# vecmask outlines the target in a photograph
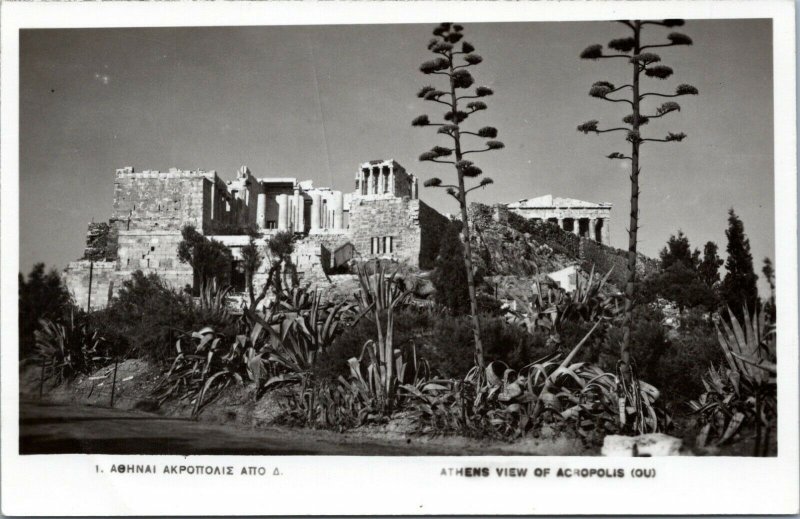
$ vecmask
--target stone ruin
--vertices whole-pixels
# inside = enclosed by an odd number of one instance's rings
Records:
[[[108,222],[88,224],[86,252],[81,260],[70,263],[65,271],[65,282],[80,307],[96,309],[106,306],[123,282],[137,270],[156,274],[177,289],[196,283],[191,267],[178,261],[177,250],[183,226],[192,225],[202,234],[225,244],[232,252],[231,278],[235,291],[244,291],[240,265],[242,248],[249,242],[250,233],[254,233],[257,246],[264,247],[271,235],[283,231],[293,232],[297,238],[292,259],[302,283],[323,285],[329,281],[328,274],[347,265],[352,260],[382,259],[403,262],[414,267],[429,267],[421,253],[437,240],[437,233],[446,218],[418,199],[418,179],[393,159],[371,161],[361,164],[355,176],[356,186],[354,192],[342,192],[291,177],[255,177],[245,165],[240,168],[235,179],[225,182],[213,171],[194,170],[136,171],[130,167],[116,170],[112,216]],[[265,280],[269,266],[266,259],[253,278],[257,285]]]

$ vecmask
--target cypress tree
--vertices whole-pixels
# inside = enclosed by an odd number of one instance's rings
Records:
[[[737,317],[742,318],[744,306],[751,312],[755,310],[758,300],[757,285],[756,287],[757,276],[754,272],[752,255],[750,251],[750,244],[745,232],[743,223],[731,207],[729,211],[728,228],[725,233],[728,240],[727,249],[728,256],[725,265],[727,272],[721,286],[721,294],[723,301],[727,304]]]

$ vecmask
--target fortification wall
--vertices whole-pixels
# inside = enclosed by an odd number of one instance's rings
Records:
[[[86,310],[96,310],[106,307],[118,286],[114,276],[116,267],[116,261],[99,261],[81,260],[69,263],[63,274],[66,286],[73,298],[76,305]]]

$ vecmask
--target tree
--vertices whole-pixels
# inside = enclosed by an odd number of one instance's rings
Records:
[[[676,303],[680,312],[687,308],[693,308],[701,305],[710,310],[716,308],[718,300],[715,291],[703,281],[699,270],[701,263],[699,250],[692,251],[688,237],[680,230],[677,235],[671,235],[666,245],[660,253],[661,267],[657,273],[644,280],[639,291],[641,296],[636,299],[643,301],[649,301],[658,296]]]
[[[704,246],[703,259],[698,267],[698,271],[701,279],[709,288],[716,288],[720,280],[719,269],[724,262],[718,255],[718,247],[716,243],[712,241],[708,241]]]
[[[441,234],[439,252],[435,261],[435,267],[432,277],[432,282],[436,290],[435,301],[447,307],[456,315],[467,314],[470,310],[470,301],[467,278],[467,273],[464,263],[464,247],[459,237],[461,226],[460,222],[450,222],[445,232]]]
[[[213,280],[223,283],[227,282],[230,275],[233,258],[231,251],[221,242],[208,238],[199,233],[193,225],[185,225],[182,230],[182,240],[178,246],[178,257],[181,262],[190,264],[193,269],[196,283],[194,288],[198,288]]]
[[[630,105],[631,113],[622,119],[624,126],[601,129],[597,120],[591,120],[579,125],[577,130],[586,134],[591,133],[623,132],[631,147],[630,155],[615,151],[607,156],[611,159],[630,161],[630,221],[628,231],[629,235],[623,328],[623,337],[620,347],[621,373],[625,376],[629,374],[631,333],[636,287],[637,240],[639,209],[640,148],[648,142],[680,142],[687,136],[683,133],[669,133],[663,138],[647,138],[642,136],[640,128],[651,120],[679,111],[682,107],[673,101],[664,102],[651,113],[643,113],[642,102],[652,97],[669,98],[699,94],[694,86],[680,83],[673,94],[641,91],[641,76],[662,80],[672,76],[673,69],[660,63],[661,57],[650,51],[655,48],[692,45],[692,39],[682,33],[674,32],[667,34],[667,42],[651,44],[642,44],[642,31],[646,26],[665,27],[683,26],[683,20],[668,19],[660,21],[619,20],[630,32],[628,36],[612,40],[607,44],[612,53],[605,53],[601,44],[595,44],[588,47],[579,55],[583,59],[595,60],[604,59],[622,59],[631,65],[632,82],[617,86],[607,81],[594,82],[588,95],[610,102]],[[629,92],[629,97],[611,97],[614,93]]]
[[[250,311],[254,312],[259,304],[266,296],[270,288],[274,289],[277,304],[279,300],[283,284],[281,277],[285,277],[286,270],[290,270],[295,284],[297,274],[291,259],[291,255],[294,250],[294,234],[289,231],[281,231],[270,238],[267,243],[267,259],[270,265],[266,280],[257,296],[254,284],[254,276],[263,261],[264,257],[255,242],[254,235],[250,236],[249,243],[241,249],[241,253],[250,303]]]
[[[487,105],[478,99],[493,95],[493,90],[485,86],[478,86],[471,94],[463,91],[471,87],[475,81],[468,69],[483,62],[482,56],[474,53],[475,49],[470,43],[463,41],[463,25],[443,23],[433,30],[434,38],[429,41],[428,48],[437,57],[420,65],[420,70],[423,74],[445,76],[447,85],[444,91],[431,86],[424,86],[416,95],[426,101],[443,105],[446,111],[441,122],[431,122],[429,115],[421,115],[413,120],[412,125],[421,127],[438,126],[437,133],[447,138],[448,146],[435,146],[418,157],[420,161],[448,164],[453,167],[456,177],[456,184],[444,184],[440,178],[432,177],[423,184],[427,187],[442,188],[458,202],[461,214],[463,253],[472,320],[476,359],[479,366],[484,367],[485,363],[478,316],[478,306],[474,274],[472,264],[469,219],[467,209],[467,194],[475,189],[482,188],[493,183],[491,178],[485,177],[469,188],[466,184],[466,179],[476,179],[482,175],[483,171],[471,161],[464,159],[466,155],[502,149],[505,145],[496,139],[498,129],[488,126],[472,131],[465,130],[463,123],[473,114],[487,109]],[[465,137],[483,139],[485,148],[465,150],[462,142]],[[460,50],[456,50],[456,45],[460,42]]]
[[[660,253],[661,265],[662,269],[667,270],[676,263],[680,263],[689,269],[696,270],[699,265],[699,250],[692,251],[688,238],[680,229],[677,235],[671,235],[666,245]]]
[[[745,233],[743,223],[731,207],[729,211],[728,228],[725,233],[728,240],[727,249],[728,256],[725,263],[727,273],[721,285],[721,295],[723,300],[740,321],[743,317],[744,306],[751,312],[755,310],[758,302],[757,285],[756,286],[757,276],[754,272],[749,240]]]
[[[26,279],[21,272],[18,276],[19,284],[19,347],[20,358],[24,358],[35,351],[35,339],[34,332],[39,326],[39,319],[44,318],[57,322],[61,321],[64,316],[65,310],[70,307],[70,296],[58,272],[54,268],[45,274],[45,263],[36,263]]]
[[[763,261],[762,273],[763,273],[770,287],[770,297],[768,301],[765,305],[765,311],[774,323],[776,318],[775,295],[775,279],[774,270],[771,259],[769,257],[765,257]]]

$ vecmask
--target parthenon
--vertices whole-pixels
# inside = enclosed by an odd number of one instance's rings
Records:
[[[506,205],[509,210],[526,218],[538,221],[548,221],[556,224],[565,231],[571,232],[580,237],[585,237],[606,245],[610,245],[610,226],[612,203],[593,203],[570,198],[555,197],[549,194],[542,196],[523,200]]]

